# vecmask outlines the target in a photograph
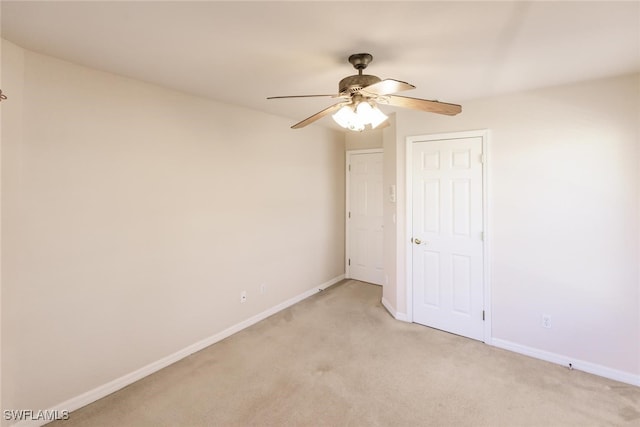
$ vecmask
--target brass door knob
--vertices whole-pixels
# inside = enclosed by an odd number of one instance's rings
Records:
[[[415,244],[420,245],[422,243],[421,240],[416,238],[417,239],[414,239]]]

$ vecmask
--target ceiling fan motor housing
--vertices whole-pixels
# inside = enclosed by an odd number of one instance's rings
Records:
[[[365,87],[381,81],[379,77],[371,75],[365,75],[361,74],[359,75],[353,75],[343,78],[339,83],[339,88],[338,92],[341,94],[350,93],[352,94],[358,92]]]

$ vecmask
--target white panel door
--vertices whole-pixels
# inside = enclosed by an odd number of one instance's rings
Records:
[[[383,190],[382,186],[383,164],[383,153],[355,153],[350,155],[349,184],[349,210],[348,217],[349,241],[348,266],[350,279],[351,278],[375,284],[382,285],[384,280],[383,259]]]
[[[482,139],[478,137],[416,142],[412,146],[412,209],[413,317],[414,322],[479,340],[483,340],[483,228]]]

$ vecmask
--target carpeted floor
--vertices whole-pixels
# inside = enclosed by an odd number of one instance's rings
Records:
[[[425,327],[394,320],[380,304],[381,287],[350,280],[341,283],[107,397],[72,413],[69,420],[49,424],[63,427],[84,426],[438,426],[640,426],[640,388],[620,383],[491,347],[485,344]]]

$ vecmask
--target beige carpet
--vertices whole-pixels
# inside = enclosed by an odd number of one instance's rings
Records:
[[[52,424],[66,427],[79,426],[475,426],[640,426],[640,388],[620,383],[491,347],[485,344],[421,326],[394,320],[380,304],[381,288],[355,281],[345,281],[130,386],[71,414],[70,419]]]

